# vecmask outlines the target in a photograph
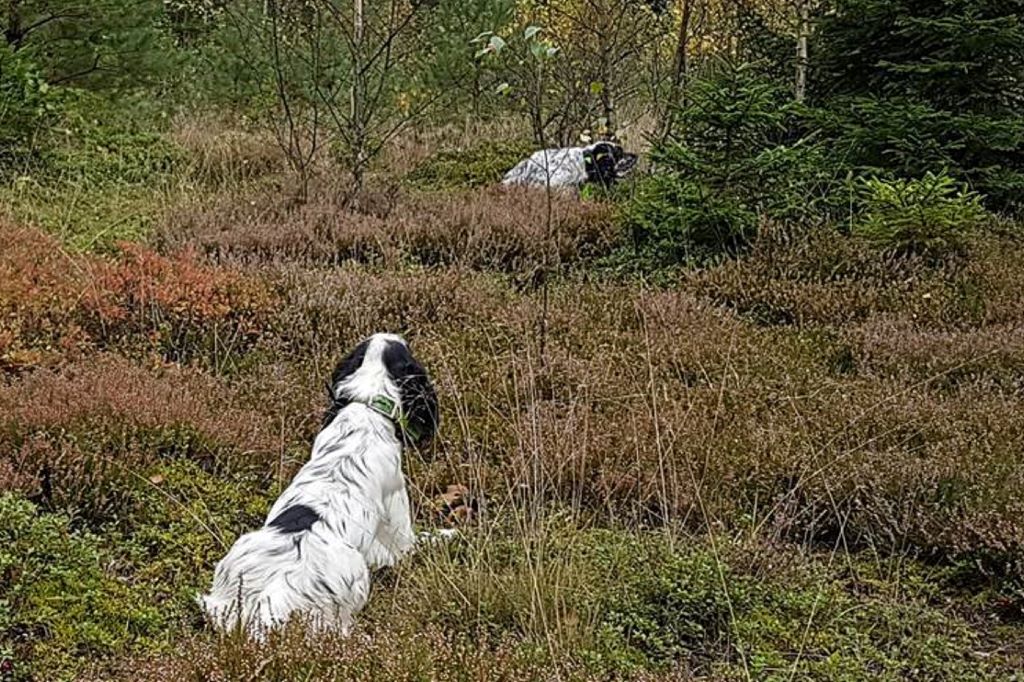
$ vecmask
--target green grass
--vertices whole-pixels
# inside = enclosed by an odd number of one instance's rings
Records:
[[[72,179],[59,179],[40,182],[31,176],[21,176],[0,189],[0,202],[8,206],[15,219],[22,223],[36,225],[55,235],[75,251],[106,250],[121,241],[138,241],[146,236],[172,200],[172,191],[166,178],[164,187],[143,185],[127,187],[107,186],[95,186]]]
[[[701,679],[814,680],[1007,680],[1021,661],[989,644],[988,625],[973,621],[957,597],[951,571],[912,561],[858,554],[808,553],[792,547],[755,548],[727,538],[695,538],[667,533],[585,528],[565,514],[549,513],[530,531],[520,524],[526,519],[495,519],[448,546],[426,551],[379,580],[361,626],[369,633],[397,632],[401,645],[414,652],[421,632],[438,632],[451,647],[463,642],[503,642],[516,666],[528,661],[563,669],[570,679],[628,679],[645,672],[668,672],[682,662]],[[259,522],[272,495],[250,480],[227,481],[206,474],[187,461],[156,468],[139,481],[131,513],[100,534],[83,530],[67,515],[41,512],[28,502],[9,495],[0,498],[0,574],[4,597],[0,618],[0,654],[16,661],[16,679],[69,679],[85,665],[156,654],[191,669],[197,679],[227,667],[245,643],[218,642],[201,631],[192,597],[205,587],[210,567],[239,532]],[[303,662],[308,679],[321,679],[328,672],[366,663],[328,651]],[[215,653],[195,662],[176,648],[182,638]],[[296,643],[285,640],[273,656],[297,656]],[[406,672],[437,664],[409,659]]]
[[[73,250],[107,250],[119,241],[141,241],[177,202],[209,192],[208,182],[194,153],[177,142],[168,130],[168,120],[153,120],[151,113],[141,115],[129,104],[122,109],[101,97],[80,92],[77,100],[67,106],[57,123],[40,135],[35,154],[25,156],[20,164],[0,168],[0,203],[20,223],[38,226],[57,236]]]
[[[412,186],[426,190],[448,190],[492,185],[500,181],[506,171],[534,150],[534,145],[526,140],[490,141],[453,150],[440,150],[411,171],[404,180]]]

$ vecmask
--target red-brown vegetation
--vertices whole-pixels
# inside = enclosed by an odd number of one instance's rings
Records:
[[[594,203],[581,203],[572,197],[554,196],[550,228],[548,224],[546,196],[541,192],[494,190],[441,194],[371,191],[362,198],[360,211],[347,210],[341,205],[342,196],[324,189],[304,206],[282,208],[279,202],[265,198],[226,197],[212,207],[202,204],[175,212],[161,230],[158,240],[166,249],[190,245],[216,257],[253,261],[296,261],[313,265],[332,265],[352,260],[394,266],[409,263],[431,266],[451,265],[520,273],[541,264],[575,263],[607,252],[614,243],[617,232],[609,207]]]
[[[193,254],[186,251],[164,256],[135,244],[123,244],[115,257],[105,258],[67,252],[58,241],[36,230],[0,223],[0,238],[6,246],[0,253],[0,368],[11,370],[39,365],[51,365],[65,358],[77,358],[90,349],[114,348],[155,351],[171,359],[186,359],[199,354],[215,360],[229,350],[250,346],[260,332],[259,321],[271,304],[267,289],[238,271],[204,265]]]

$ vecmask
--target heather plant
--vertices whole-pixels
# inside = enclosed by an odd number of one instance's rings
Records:
[[[910,602],[885,596],[900,578],[850,583],[850,574],[772,574],[802,553],[845,547],[841,567],[873,555],[913,566],[920,557],[939,565],[976,566],[978,612],[988,614],[1000,589],[999,614],[1013,612],[1022,533],[1013,492],[1019,485],[1019,348],[1008,342],[1021,318],[1011,293],[1018,285],[1004,245],[971,251],[971,260],[933,266],[913,257],[884,260],[863,243],[825,233],[808,242],[760,242],[743,258],[680,279],[665,290],[576,272],[551,283],[544,354],[535,321],[541,293],[498,273],[448,267],[418,268],[355,264],[329,269],[290,258],[251,262],[247,270],[277,296],[242,373],[155,366],[133,353],[133,336],[111,336],[107,348],[128,358],[94,356],[13,378],[0,394],[4,485],[87,526],[143,595],[158,595],[175,624],[156,627],[191,653],[181,658],[147,645],[122,663],[144,679],[166,679],[168,667],[195,677],[303,662],[312,678],[381,667],[381,649],[371,642],[343,653],[325,644],[315,659],[297,644],[283,643],[278,655],[236,640],[216,640],[194,624],[186,594],[230,537],[258,522],[274,491],[304,462],[323,407],[322,381],[342,350],[381,327],[406,333],[435,378],[446,426],[428,452],[411,452],[406,461],[419,523],[431,523],[429,499],[452,481],[468,482],[482,498],[480,526],[446,554],[422,556],[381,581],[360,628],[422,658],[387,669],[419,674],[448,669],[437,652],[462,651],[468,665],[523,672],[561,661],[581,679],[653,675],[677,665],[700,671],[767,671],[785,664],[783,652],[808,647],[797,668],[824,679],[854,679],[863,666],[956,670],[985,680],[986,671],[955,657],[964,646],[986,647],[967,618],[951,630],[936,629],[952,617],[934,594]],[[749,314],[743,302],[772,297],[795,312],[787,326]],[[884,634],[909,621],[927,635],[897,642]],[[164,267],[132,269],[139,281],[160,282]],[[993,679],[1012,666],[1001,652],[990,659]],[[104,671],[111,649],[99,646],[88,659]],[[996,306],[976,308],[964,291],[973,288]],[[656,531],[638,544],[628,537],[643,529]],[[716,550],[693,539],[713,532]],[[466,641],[492,642],[469,655]]]
[[[0,422],[0,445],[7,454],[3,485],[46,504],[48,508],[77,513],[79,518],[95,525],[126,512],[125,498],[149,469],[160,461],[187,460],[224,474],[249,473],[280,461],[289,442],[282,443],[269,417],[253,407],[242,409],[248,401],[242,389],[229,390],[199,373],[167,366],[145,370],[116,356],[100,355],[63,367],[60,372],[41,370],[26,377],[21,383],[0,388],[0,406],[4,415]],[[304,420],[315,421],[306,411],[312,406],[305,402],[292,426],[301,433]]]
[[[261,198],[231,197],[212,206],[201,204],[177,212],[159,229],[155,240],[162,249],[192,248],[223,260],[243,262],[293,261],[310,265],[337,265],[347,262],[393,265],[452,266],[524,274],[548,259],[569,267],[584,264],[612,251],[619,240],[611,206],[598,202],[581,203],[568,196],[552,197],[552,219],[558,230],[549,232],[546,227],[548,203],[543,193],[482,188],[444,193],[401,191],[380,210],[352,211],[338,205],[336,196],[328,190],[314,193],[305,205],[291,210]]]
[[[0,572],[0,680],[509,680],[679,682],[697,679],[1008,679],[1024,668],[1019,642],[1024,602],[1024,465],[1024,356],[1019,225],[981,209],[1015,209],[1020,170],[1020,25],[1013,4],[977,0],[755,4],[605,0],[398,2],[168,0],[137,3],[20,0],[0,20]],[[192,601],[227,545],[262,522],[278,493],[307,459],[325,409],[324,381],[343,352],[382,329],[408,337],[438,388],[442,428],[431,445],[402,456],[417,528],[439,527],[437,493],[463,483],[479,504],[455,541],[423,550],[374,576],[372,597],[350,636],[312,634],[297,622],[262,643],[208,629]],[[580,133],[619,133],[645,160],[631,180],[598,197],[494,188],[503,172],[538,144],[575,144]],[[306,187],[295,202],[292,170]]]

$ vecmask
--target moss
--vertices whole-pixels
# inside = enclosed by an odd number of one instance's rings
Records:
[[[730,678],[779,679],[841,680],[882,679],[1001,679],[1012,667],[1009,661],[983,661],[970,653],[979,649],[980,635],[971,624],[941,606],[931,582],[908,580],[905,575],[890,575],[882,590],[864,589],[871,577],[850,575],[846,570],[828,570],[826,562],[795,556],[792,550],[776,550],[776,557],[759,557],[768,564],[774,561],[788,568],[774,571],[743,564],[749,559],[725,542],[715,551],[705,544],[684,545],[672,551],[659,538],[604,534],[604,539],[586,548],[607,580],[599,592],[603,647],[621,661],[639,661],[648,666],[668,666],[683,658],[693,667]]]
[[[266,485],[252,477],[223,478],[206,472],[194,462],[181,460],[161,464],[149,470],[144,480],[131,491],[131,513],[108,528],[106,535],[111,545],[118,548],[118,558],[125,576],[142,588],[147,599],[160,604],[170,618],[182,621],[194,619],[198,614],[194,606],[194,596],[208,585],[209,571],[241,533],[260,525],[269,507],[270,498]]]
[[[415,168],[406,178],[410,184],[421,189],[438,190],[477,187],[497,183],[506,172],[533,150],[532,144],[526,140],[508,140],[501,142],[489,141],[465,149],[443,150],[437,153]]]
[[[265,486],[251,479],[226,480],[206,473],[192,461],[182,460],[162,463],[134,479],[134,485],[120,494],[124,502],[122,516],[96,532],[77,528],[71,516],[40,512],[32,503],[9,494],[0,498],[0,655],[12,660],[15,679],[61,679],[70,677],[86,663],[95,663],[111,656],[167,650],[182,628],[190,629],[200,618],[193,597],[207,585],[209,570],[242,530],[258,525],[269,506]]]
[[[31,503],[9,494],[0,497],[0,634],[0,649],[11,655],[14,679],[62,679],[70,675],[83,658],[128,648],[158,635],[162,618],[158,604],[140,604],[133,598],[131,586],[120,581],[109,572],[110,554],[103,549],[101,539],[91,533],[72,530],[69,517],[57,514],[39,514]]]

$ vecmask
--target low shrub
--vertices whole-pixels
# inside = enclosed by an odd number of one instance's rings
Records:
[[[447,190],[471,188],[497,184],[508,170],[534,150],[530,140],[479,140],[472,146],[441,150],[422,162],[406,176],[406,180],[416,187],[429,190]]]
[[[887,181],[876,177],[859,180],[857,198],[861,210],[853,225],[853,233],[864,238],[888,252],[899,255],[920,255],[933,259],[938,259],[963,252],[966,242],[985,222],[987,214],[981,203],[981,197],[947,175],[927,173],[921,179]]]
[[[281,461],[283,444],[277,431],[280,417],[249,408],[238,390],[232,390],[197,372],[169,367],[145,369],[117,357],[97,356],[56,371],[38,371],[13,384],[0,387],[0,449],[7,453],[7,471],[0,471],[3,487],[32,497],[48,508],[74,513],[94,527],[129,513],[131,492],[147,475],[148,469],[163,461],[188,460],[225,475],[241,472],[267,472],[272,463]]]
[[[1021,273],[1011,264],[1013,252],[1018,249],[1015,239],[972,240],[964,256],[936,261],[928,256],[909,253],[904,257],[884,257],[867,240],[847,238],[831,227],[787,238],[761,237],[743,258],[687,274],[685,279],[698,293],[760,324],[806,327],[817,325],[839,326],[879,316],[895,316],[938,327],[949,325],[958,328],[996,323],[1013,324],[1022,319],[1007,297],[1020,283]]]
[[[542,264],[581,264],[611,251],[617,243],[617,229],[609,206],[598,203],[582,203],[571,197],[555,197],[550,230],[547,224],[547,198],[543,192],[509,191],[500,188],[441,194],[399,193],[385,211],[354,211],[340,205],[337,196],[321,193],[304,206],[290,207],[264,200],[234,198],[215,207],[199,206],[196,210],[177,213],[160,229],[156,242],[165,251],[191,246],[216,258],[243,261],[293,261],[313,265],[334,265],[347,261],[389,265],[457,266],[517,273],[528,272]]]
[[[162,623],[159,605],[138,603],[130,585],[117,579],[107,571],[110,556],[105,552],[98,537],[87,532],[71,530],[67,516],[39,513],[33,505],[6,492],[0,496],[0,600],[0,660],[7,653],[13,680],[53,679],[69,677],[85,658],[129,650],[139,643],[156,635]]]
[[[42,364],[48,366],[95,348],[157,353],[166,358],[184,362],[198,359],[219,367],[250,348],[260,332],[260,320],[271,304],[268,291],[237,271],[205,265],[193,254],[185,252],[164,257],[137,245],[125,244],[116,258],[69,255],[55,240],[38,231],[2,223],[0,231],[6,247],[0,254],[0,368],[11,370]]]
[[[69,515],[45,512],[21,498],[8,493],[0,496],[0,660],[9,657],[14,680],[78,678],[88,665],[134,653],[164,651],[177,634],[200,623],[194,595],[208,586],[209,569],[240,533],[259,524],[268,508],[266,485],[253,478],[208,473],[193,462],[179,461],[152,464],[141,469],[137,478],[124,480],[116,519],[87,531]]]

